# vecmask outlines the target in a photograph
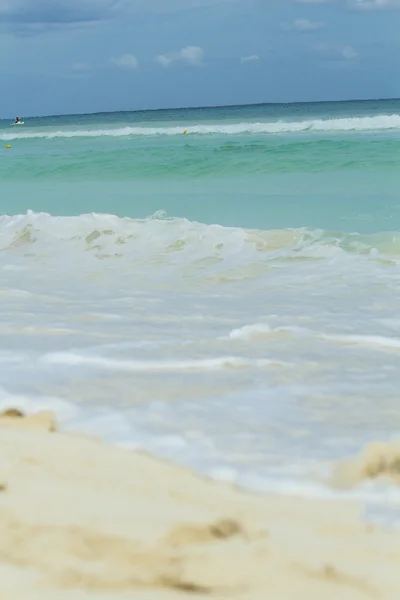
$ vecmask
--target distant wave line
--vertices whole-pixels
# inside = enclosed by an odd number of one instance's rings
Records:
[[[321,119],[286,122],[282,121],[272,122],[246,122],[220,125],[216,124],[157,127],[130,126],[100,129],[64,129],[52,130],[45,128],[31,131],[28,127],[23,130],[8,132],[0,131],[0,139],[9,141],[15,139],[32,139],[41,138],[50,139],[57,138],[100,137],[147,136],[171,136],[182,135],[186,129],[188,134],[205,135],[219,134],[224,135],[257,134],[275,134],[310,132],[336,132],[394,130],[400,130],[400,114],[369,117],[353,117],[333,119]]]

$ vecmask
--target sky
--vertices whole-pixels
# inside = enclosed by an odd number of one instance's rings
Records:
[[[400,97],[400,0],[0,0],[0,117],[26,116],[195,106]]]

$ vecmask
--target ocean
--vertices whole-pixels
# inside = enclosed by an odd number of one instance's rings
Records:
[[[1,288],[0,406],[25,410],[52,409],[64,429],[94,434],[111,443],[145,450],[213,477],[256,491],[352,497],[363,500],[368,518],[394,523],[400,519],[400,493],[390,482],[366,481],[348,491],[334,489],[330,473],[337,460],[354,455],[371,442],[392,440],[399,436],[400,342],[400,100],[270,105],[25,118],[25,125],[15,127],[10,120],[0,121],[0,266]]]

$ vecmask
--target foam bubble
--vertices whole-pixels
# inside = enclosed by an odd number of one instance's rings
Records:
[[[117,360],[109,358],[90,356],[84,356],[70,352],[68,353],[51,353],[44,355],[40,362],[51,365],[80,366],[121,371],[141,372],[196,371],[220,369],[233,369],[250,368],[253,366],[269,366],[273,361],[264,360],[260,361],[253,361],[242,358],[234,357],[221,357],[213,359],[183,360],[168,361],[164,360],[154,361],[126,360]]]
[[[240,339],[247,340],[262,337],[260,338],[270,335],[272,331],[271,327],[266,323],[259,323],[261,324],[247,325],[238,329],[235,329],[230,332],[229,337],[232,339]]]
[[[333,341],[344,345],[373,347],[384,350],[396,350],[400,349],[400,338],[375,335],[344,335],[322,334],[322,333],[318,336],[329,341]]]

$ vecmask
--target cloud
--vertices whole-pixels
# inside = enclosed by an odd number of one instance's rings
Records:
[[[4,22],[18,24],[67,24],[79,22],[87,22],[101,20],[112,15],[112,11],[120,4],[119,0],[59,0],[56,2],[53,0],[0,0],[0,19]]]
[[[117,15],[145,13],[156,14],[176,12],[193,8],[200,8],[223,4],[233,4],[238,0],[0,0],[0,23],[15,27],[40,25],[49,26],[57,24],[64,25],[75,23],[86,23],[107,20]]]
[[[313,5],[329,4],[332,0],[292,0],[296,3],[300,4]]]
[[[74,71],[81,72],[87,71],[89,69],[89,65],[88,64],[83,62],[79,62],[72,65],[72,68]]]
[[[182,62],[192,66],[197,66],[201,65],[205,54],[203,48],[196,46],[186,46],[177,52],[173,52],[166,54],[158,55],[155,59],[158,64],[164,67],[169,67],[172,63],[177,62]]]
[[[358,53],[353,47],[349,45],[344,45],[346,46],[341,47],[340,52],[342,56],[345,60],[353,60],[357,58],[358,58],[359,54]]]
[[[137,13],[158,14],[172,13],[194,9],[208,8],[225,4],[229,4],[233,5],[237,4],[238,0],[120,0],[120,4],[125,10]],[[251,0],[239,0],[239,2],[248,2]]]
[[[389,10],[400,10],[400,0],[293,0],[294,3],[305,5],[320,5],[334,3],[355,11],[366,11]]]
[[[297,19],[290,23],[286,22],[282,23],[281,28],[285,31],[311,32],[319,30],[324,27],[324,23],[301,18],[302,19]]]
[[[360,11],[365,11],[388,10],[400,10],[400,0],[348,0],[347,4],[349,9]]]
[[[53,25],[66,25],[76,23],[87,23],[107,20],[119,15],[136,15],[141,13],[154,14],[172,13],[193,9],[210,8],[224,5],[251,4],[251,0],[0,0],[0,23],[16,27],[23,25],[31,27],[40,26],[44,29]],[[400,0],[291,0],[295,3],[308,6],[335,3],[344,5],[351,10],[363,11],[384,10],[396,10],[400,8]],[[42,28],[35,27],[38,31]]]
[[[138,67],[138,59],[132,54],[127,53],[119,56],[110,58],[109,63],[113,65],[118,68],[128,70],[136,70]]]
[[[69,73],[67,72],[64,76],[64,78],[77,80],[82,79],[86,79],[90,74],[90,68],[88,64],[84,62],[77,62],[72,65]]]
[[[242,64],[256,62],[260,61],[260,57],[257,55],[248,55],[250,56],[241,57],[240,61],[241,63]]]
[[[171,58],[171,55],[158,55],[155,59],[155,60],[160,66],[167,67],[173,62],[173,58]]]
[[[322,43],[314,46],[314,51],[319,54],[320,58],[329,61],[339,63],[350,63],[354,61],[359,58],[359,54],[352,46],[347,44],[341,45],[330,45]]]

